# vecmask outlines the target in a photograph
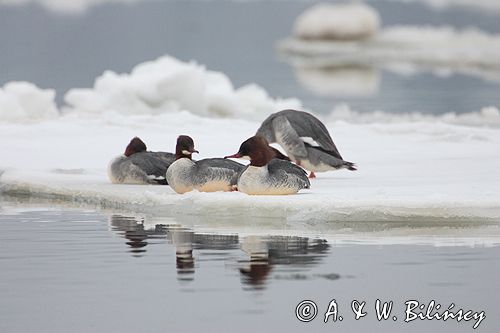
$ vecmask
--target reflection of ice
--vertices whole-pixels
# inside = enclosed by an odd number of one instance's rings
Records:
[[[429,70],[435,72],[449,71],[483,77],[491,80],[500,81],[500,35],[494,35],[472,29],[459,31],[449,27],[421,27],[402,26],[386,28],[370,41],[345,41],[305,40],[290,38],[279,43],[278,48],[281,56],[295,67],[300,66],[316,67],[321,68],[350,64],[366,65],[371,64],[388,67],[395,63],[418,70]]]
[[[320,96],[369,96],[374,95],[378,92],[379,84],[379,73],[376,69],[369,66],[361,66],[355,65],[353,66],[336,66],[323,68],[313,67],[295,67],[294,69],[297,79],[304,87]]]

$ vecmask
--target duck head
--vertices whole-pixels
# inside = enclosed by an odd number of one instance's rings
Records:
[[[253,136],[242,143],[237,153],[224,158],[235,158],[250,159],[250,165],[260,167],[267,165],[273,158],[275,158],[276,154],[269,145],[266,139],[260,136]]]
[[[176,159],[184,158],[188,158],[191,159],[192,154],[195,153],[199,153],[198,151],[194,149],[194,142],[192,138],[188,136],[184,135],[182,135],[177,138],[176,151]]]
[[[146,151],[147,149],[146,144],[138,137],[134,137],[127,146],[124,154],[127,158],[128,157],[136,153]]]

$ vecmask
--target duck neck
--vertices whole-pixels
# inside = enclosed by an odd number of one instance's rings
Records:
[[[182,147],[177,146],[176,149],[175,157],[177,161],[178,160],[184,158],[186,158],[190,160],[192,159],[192,154],[184,154],[183,151],[188,151],[185,149],[180,148]]]
[[[269,149],[264,149],[266,150],[262,150],[256,151],[253,155],[252,153],[250,164],[251,166],[260,167],[266,166],[272,159],[274,157],[274,153],[273,151]]]
[[[182,153],[176,153],[175,157],[177,161],[178,160],[184,158],[191,160],[192,160],[192,154],[186,155],[181,152]]]

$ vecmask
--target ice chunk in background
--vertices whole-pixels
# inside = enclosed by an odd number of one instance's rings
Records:
[[[389,67],[396,63],[419,70],[429,70],[435,73],[462,73],[500,82],[500,35],[483,31],[476,28],[457,29],[450,26],[409,26],[403,25],[387,26],[379,30],[380,18],[375,9],[363,4],[340,5],[332,4],[318,4],[308,9],[296,18],[292,36],[278,43],[278,49],[282,58],[298,70],[314,68],[324,70],[335,67],[370,66]],[[334,92],[336,87],[332,85]]]
[[[473,9],[495,14],[500,13],[500,1],[496,0],[387,0],[393,2],[416,3],[422,3],[432,8],[440,10],[449,9],[453,7],[463,7],[469,9]]]
[[[0,88],[0,121],[19,122],[38,121],[57,117],[59,112],[55,103],[55,91],[52,89],[41,89],[32,83],[19,81],[14,81],[6,84]]]
[[[478,111],[458,114],[457,113],[449,112],[439,115],[426,114],[417,112],[413,112],[397,114],[385,112],[379,110],[371,112],[361,112],[354,110],[347,104],[337,104],[326,119],[333,121],[342,120],[354,124],[375,124],[373,123],[385,124],[394,123],[392,124],[414,123],[419,122],[429,124],[434,123],[449,124],[473,127],[479,127],[500,128],[500,111],[497,107],[491,106],[482,108]]]
[[[119,74],[109,71],[97,78],[93,88],[77,89],[71,89],[65,96],[65,101],[68,106],[64,108],[64,112],[78,112],[93,113],[114,112],[122,114],[158,114],[186,110],[194,114],[206,116],[229,117],[238,117],[252,119],[261,119],[271,113],[282,108],[301,108],[301,103],[296,99],[271,99],[266,91],[254,84],[235,89],[229,78],[221,72],[210,71],[195,62],[186,63],[169,56],[164,56],[156,60],[143,63],[138,65],[128,74]]]
[[[294,36],[303,39],[310,39],[351,40],[365,39],[375,36],[380,26],[380,17],[376,10],[369,6],[361,3],[351,4],[340,4],[320,3],[307,10],[298,17],[294,26]]]

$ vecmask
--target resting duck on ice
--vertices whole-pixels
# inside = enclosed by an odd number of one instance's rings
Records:
[[[196,190],[203,192],[228,191],[232,190],[231,181],[244,167],[242,164],[221,158],[211,158],[198,161],[192,161],[192,153],[199,153],[194,148],[194,143],[191,137],[183,135],[178,137],[176,147],[175,162],[171,164],[166,173],[166,178],[169,184],[174,191],[181,194],[189,191]]]
[[[161,152],[149,152],[144,142],[139,137],[134,137],[130,142],[126,148],[124,155],[117,157],[110,162],[108,169],[108,174],[109,178],[112,183],[143,184],[158,184],[167,185],[165,174],[168,168],[175,160],[175,155],[171,153]]]
[[[242,143],[237,154],[225,157],[228,158],[239,158],[250,159],[250,165],[245,168],[238,176],[236,182],[238,191],[254,195],[283,195],[296,193],[300,190],[310,188],[310,182],[304,169],[285,160],[275,158],[276,154],[263,137],[255,136],[248,139]]]
[[[315,172],[322,172],[345,168],[352,171],[357,170],[355,164],[344,160],[337,149],[326,127],[322,122],[312,115],[306,112],[291,110],[285,110],[272,114],[265,120],[257,131],[256,135],[264,137],[268,142],[272,143],[276,142],[283,148],[292,161],[305,169],[310,171],[310,178],[315,178]]]

